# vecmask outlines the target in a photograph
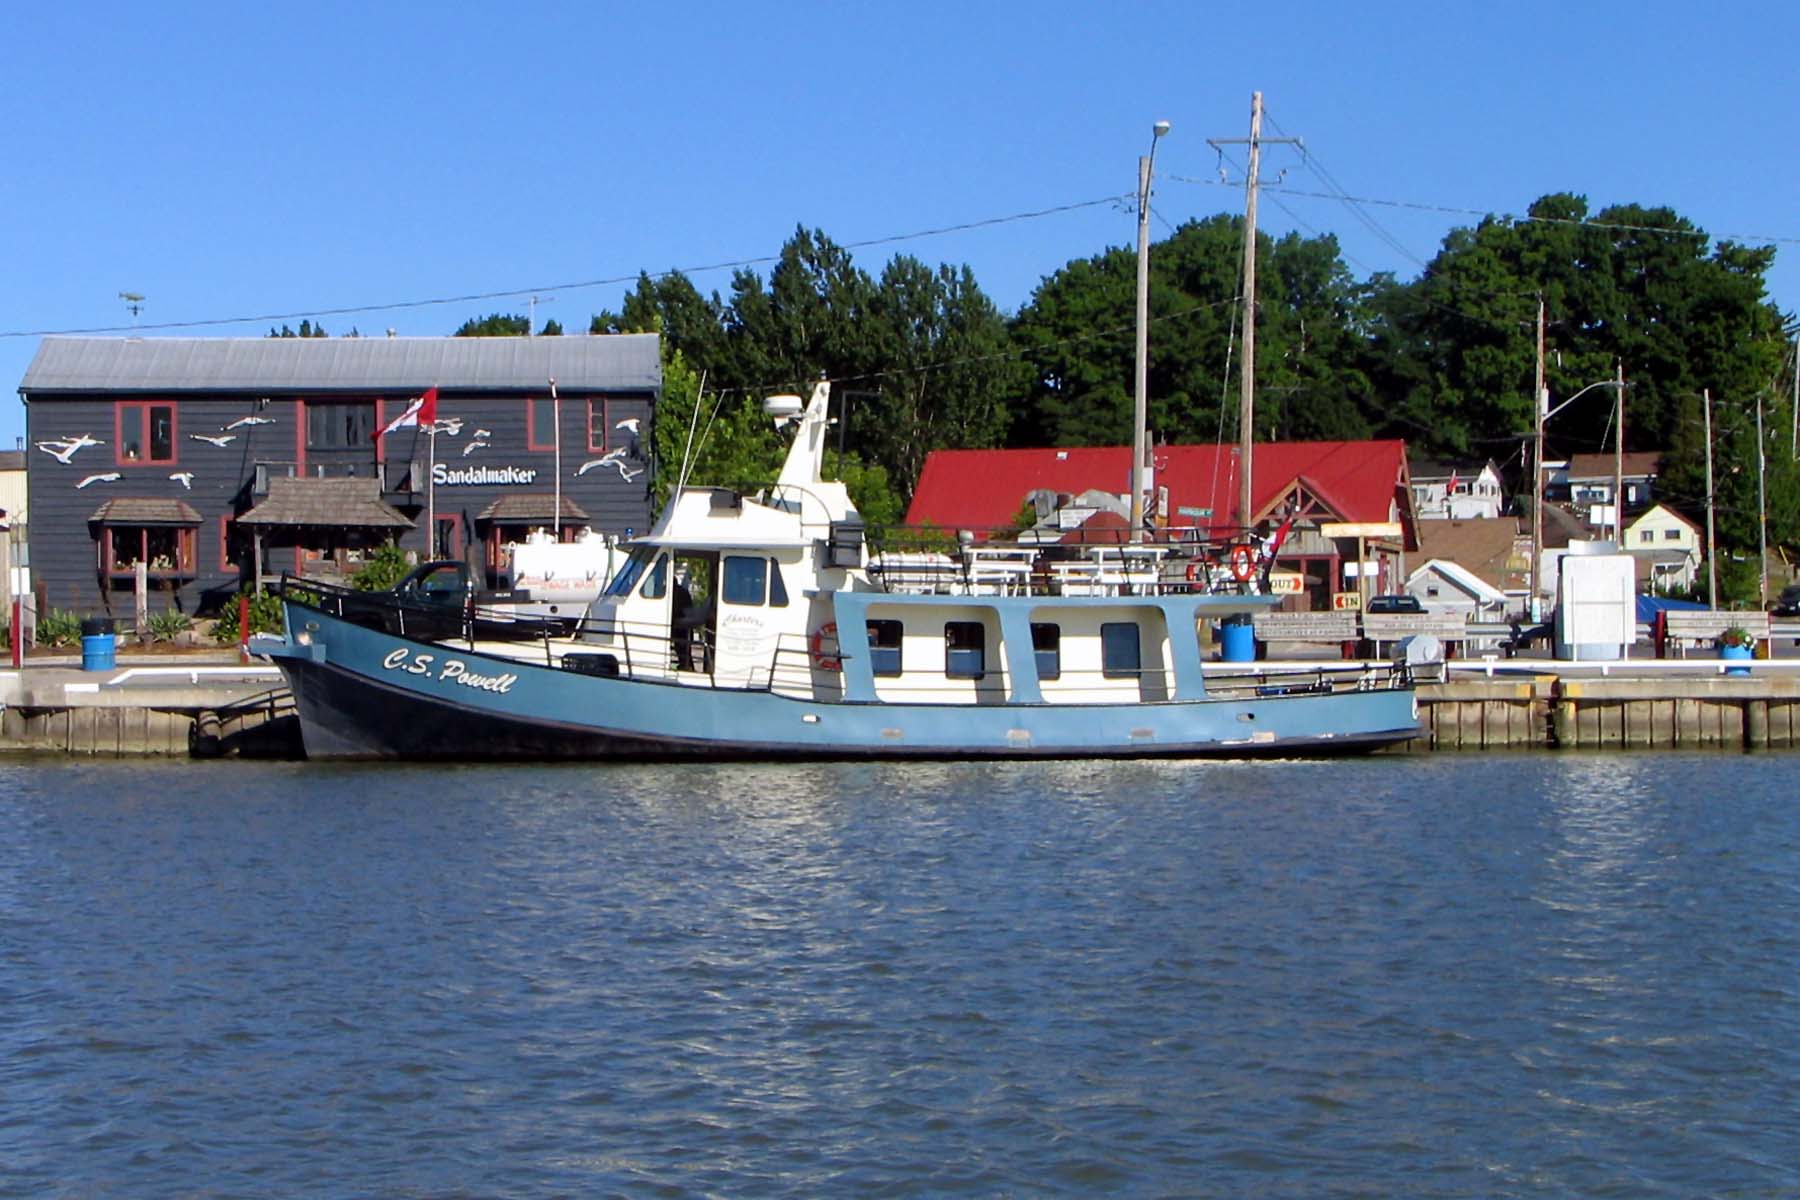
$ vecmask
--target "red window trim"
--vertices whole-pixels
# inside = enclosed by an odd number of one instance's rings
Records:
[[[612,430],[610,417],[609,402],[605,397],[592,397],[587,400],[587,420],[586,435],[588,442],[587,448],[589,453],[601,453],[607,450]],[[593,419],[596,406],[599,406],[601,417],[601,428],[602,436],[600,444],[594,444],[592,436],[594,425]]]
[[[146,400],[120,400],[114,402],[114,427],[113,431],[114,465],[127,467],[179,465],[179,405],[173,400],[150,399]],[[170,411],[170,458],[156,459],[148,456],[149,436],[149,409],[166,406]],[[140,409],[146,456],[142,458],[127,458],[124,452],[123,415],[126,409]]]
[[[546,430],[540,439],[536,418],[538,403],[549,400],[548,396],[527,396],[524,401],[526,411],[527,451],[541,451],[548,452],[556,450],[554,423],[551,430]]]
[[[198,577],[197,529],[192,526],[175,526],[177,552],[175,565],[169,569],[147,569],[147,577],[154,579],[190,579]],[[109,523],[103,526],[100,546],[102,575],[113,580],[132,578],[135,570],[115,568],[114,542],[116,533],[130,531],[140,539],[139,552],[141,557],[147,550],[146,537],[149,526],[124,523],[115,524]]]

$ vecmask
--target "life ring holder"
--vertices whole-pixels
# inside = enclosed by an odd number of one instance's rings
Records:
[[[835,672],[842,669],[841,653],[836,650],[837,630],[836,622],[828,622],[815,629],[809,639],[809,649],[812,662],[816,669]],[[823,648],[827,639],[833,644],[833,650],[829,653]]]
[[[1250,581],[1256,571],[1257,553],[1254,547],[1246,543],[1238,543],[1231,548],[1229,557],[1230,567],[1233,577],[1241,583]]]

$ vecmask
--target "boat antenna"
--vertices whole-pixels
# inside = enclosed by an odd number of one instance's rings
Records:
[[[695,429],[698,423],[701,401],[704,395],[706,372],[702,371],[700,378],[693,410],[690,416],[690,424],[676,488],[676,494],[685,488],[697,450],[695,446]]]

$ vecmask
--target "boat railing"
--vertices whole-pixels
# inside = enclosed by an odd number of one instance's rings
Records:
[[[1260,569],[1255,560],[1199,544],[1040,546],[979,542],[950,549],[887,549],[869,556],[867,572],[885,591],[898,594],[1053,596],[1151,596],[1199,593],[1237,595],[1256,592],[1260,586]]]

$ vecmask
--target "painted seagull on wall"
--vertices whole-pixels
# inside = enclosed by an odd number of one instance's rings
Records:
[[[178,472],[169,474],[168,479],[180,482],[186,491],[191,489],[194,476],[192,472]]]
[[[213,435],[189,434],[189,439],[211,444],[217,447],[223,448],[236,438],[236,434]]]
[[[64,465],[69,465],[73,455],[83,448],[107,444],[103,441],[96,439],[85,433],[74,438],[36,442],[37,447]]]
[[[274,419],[260,416],[245,416],[222,427],[222,430],[227,431],[246,426],[253,426],[274,423]]]
[[[618,447],[599,458],[583,463],[574,473],[578,477],[593,469],[606,466],[616,467],[625,481],[629,483],[643,473],[642,467],[635,471],[628,469],[624,461],[628,447]]]
[[[89,475],[74,486],[78,489],[83,489],[92,484],[118,481],[123,475],[117,471],[108,473]]]

